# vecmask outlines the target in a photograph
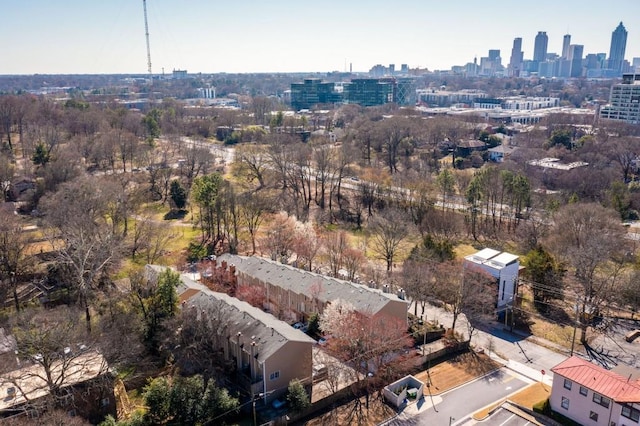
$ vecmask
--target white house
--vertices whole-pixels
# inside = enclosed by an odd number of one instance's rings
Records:
[[[495,162],[501,162],[515,151],[516,147],[509,146],[509,145],[502,144],[497,146],[493,148],[488,149],[489,155],[489,160]]]
[[[496,305],[499,310],[513,304],[517,290],[518,275],[520,266],[518,261],[519,256],[505,252],[501,252],[490,248],[486,248],[474,254],[465,257],[465,265],[475,265],[488,273],[496,279],[498,284],[498,293]]]

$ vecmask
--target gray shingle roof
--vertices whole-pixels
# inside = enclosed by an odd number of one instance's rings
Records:
[[[186,274],[181,274],[182,283],[186,289],[198,289],[199,293],[188,299],[185,303],[185,307],[193,307],[217,312],[218,316],[224,320],[228,326],[228,334],[235,337],[238,332],[242,333],[241,341],[246,345],[256,342],[257,360],[264,361],[288,342],[293,341],[314,344],[315,340],[286,323],[263,311],[243,301],[223,293],[213,292],[205,286],[189,278]]]
[[[353,305],[357,311],[374,315],[384,308],[389,303],[406,302],[392,293],[384,293],[380,290],[375,289],[362,285],[302,270],[267,259],[263,258],[224,254],[218,257],[218,262],[226,261],[230,265],[235,265],[237,272],[241,272],[268,283],[291,291],[298,294],[304,294],[311,298],[314,287],[320,283],[322,290],[317,296],[318,300],[324,303],[339,299],[347,301]]]

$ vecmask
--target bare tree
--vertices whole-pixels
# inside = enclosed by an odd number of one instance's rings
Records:
[[[269,155],[264,147],[255,145],[240,145],[236,150],[236,163],[238,166],[236,169],[236,174],[246,179],[250,182],[254,181],[254,180],[258,182],[258,187],[254,190],[258,191],[266,187],[267,185],[266,179],[269,168]]]
[[[312,271],[313,262],[321,248],[321,240],[318,235],[316,230],[311,222],[307,222],[303,223],[299,222],[296,225],[293,246],[299,262],[298,267]]]
[[[421,318],[425,313],[426,305],[429,299],[436,297],[435,284],[434,286],[435,278],[434,270],[437,265],[431,261],[420,261],[409,259],[404,262],[402,270],[402,278],[403,288],[406,292],[407,296],[414,304],[414,315],[418,316],[418,304],[421,308]]]
[[[454,330],[459,316],[464,313],[467,318],[469,329],[469,340],[479,319],[486,315],[495,314],[494,308],[497,297],[498,289],[494,278],[484,271],[472,265],[461,262],[452,261],[437,264],[435,280],[432,281],[436,297],[446,304],[444,305],[453,315],[451,329]]]
[[[16,311],[20,311],[20,303],[17,290],[19,282],[27,272],[31,264],[30,260],[26,253],[27,246],[30,242],[23,231],[21,222],[18,216],[2,210],[0,213],[0,277],[3,287],[10,288],[14,301]]]
[[[338,271],[343,268],[345,251],[349,248],[347,232],[343,231],[339,231],[337,232],[327,233],[324,237],[324,244],[329,264],[330,271],[332,276],[336,277],[339,275]]]
[[[261,246],[267,250],[273,260],[277,260],[286,263],[294,249],[296,221],[295,217],[290,216],[284,212],[279,212],[274,216],[273,220],[268,226],[262,239]]]
[[[252,248],[252,254],[256,254],[256,240],[257,234],[264,217],[264,215],[267,210],[267,204],[265,198],[248,191],[247,193],[240,195],[239,200],[240,215],[241,221],[245,226],[250,236]]]
[[[396,210],[386,210],[385,212],[371,219],[369,227],[372,234],[371,239],[371,248],[378,258],[386,262],[386,269],[389,274],[393,270],[394,263],[399,251],[403,248],[402,244],[409,234],[409,228],[405,220],[400,212]]]
[[[596,204],[574,203],[560,208],[554,216],[554,223],[550,241],[557,257],[572,267],[579,286],[576,290],[577,296],[576,304],[579,311],[580,340],[584,345],[587,341],[587,333],[592,317],[602,311],[611,301],[616,291],[616,280],[622,264],[619,260],[624,252],[624,230],[614,212]]]
[[[15,167],[12,163],[8,155],[4,153],[0,152],[0,190],[1,192],[0,197],[0,201],[6,201],[7,195],[8,197],[10,187],[14,177],[15,171]]]
[[[77,292],[79,302],[85,310],[87,331],[91,330],[91,318],[89,303],[92,292],[99,283],[99,278],[117,262],[120,252],[121,234],[114,232],[114,228],[107,218],[107,211],[110,200],[100,188],[101,183],[93,178],[83,178],[61,185],[61,189],[43,202],[47,222],[52,228],[48,238],[58,255],[58,261],[69,273],[69,278]]]
[[[366,259],[362,251],[351,247],[348,247],[342,254],[342,262],[345,270],[347,274],[346,279],[351,281],[355,281],[362,265],[365,263]]]

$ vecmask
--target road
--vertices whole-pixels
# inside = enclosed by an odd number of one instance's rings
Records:
[[[409,406],[394,420],[387,424],[391,425],[463,425],[477,411],[497,401],[501,400],[527,386],[531,381],[506,368],[502,368],[479,379],[440,395],[431,397],[426,393],[423,400]]]

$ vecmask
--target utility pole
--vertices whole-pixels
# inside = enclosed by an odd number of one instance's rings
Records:
[[[573,356],[574,352],[575,342],[577,327],[579,319],[579,301],[575,301],[575,310],[576,316],[574,322],[573,332],[571,348],[570,352],[570,356]]]

